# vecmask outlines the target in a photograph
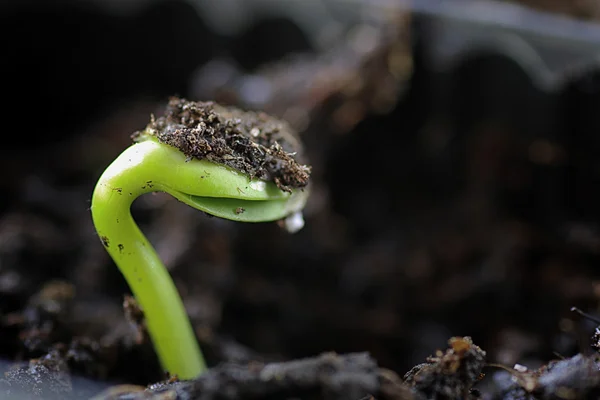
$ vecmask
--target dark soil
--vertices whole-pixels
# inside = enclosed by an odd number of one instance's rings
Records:
[[[479,396],[471,396],[471,391],[475,383],[482,378],[482,371],[485,364],[485,352],[471,342],[471,338],[451,338],[449,342],[450,348],[444,353],[438,350],[436,356],[429,358],[427,363],[420,364],[412,368],[404,377],[405,383],[413,387],[428,398],[435,399],[439,398],[460,399],[476,398]]]
[[[258,22],[231,39],[213,32],[187,1],[158,1],[120,15],[80,2],[18,2],[0,12],[0,40],[6,61],[1,75],[6,103],[0,159],[0,355],[0,398],[13,399],[200,399],[204,398],[333,399],[571,399],[599,397],[598,323],[570,311],[574,305],[596,316],[600,302],[600,140],[600,69],[596,64],[569,74],[553,92],[540,90],[526,70],[508,54],[472,54],[457,62],[455,69],[441,72],[427,62],[427,25],[403,10],[388,10],[380,22],[356,26],[324,54],[310,47],[314,39],[283,17]],[[150,114],[162,115],[171,95],[262,111],[286,121],[300,136],[310,171],[311,196],[305,211],[306,227],[292,236],[275,224],[241,224],[205,216],[163,194],[145,195],[133,205],[133,215],[170,269],[211,370],[196,380],[183,383],[165,374],[158,364],[140,312],[124,280],[96,237],[89,211],[92,190],[103,169],[131,143],[130,134],[146,126]],[[255,164],[251,157],[239,165],[268,175],[270,166]],[[180,124],[183,110],[176,108],[161,121]],[[234,124],[227,129],[243,138],[253,129]],[[288,55],[286,42],[303,55]],[[264,43],[258,51],[246,43]],[[293,187],[295,179],[280,184]]]
[[[190,158],[205,159],[212,162],[229,166],[252,177],[273,182],[282,190],[290,191],[296,188],[305,188],[308,183],[310,170],[308,166],[299,164],[295,156],[302,157],[302,146],[296,134],[285,121],[280,120],[261,112],[245,112],[234,107],[224,107],[211,102],[191,102],[183,99],[171,98],[167,107],[165,115],[151,121],[144,131],[133,134],[134,141],[142,141],[148,136],[155,136],[159,141],[177,148]]]

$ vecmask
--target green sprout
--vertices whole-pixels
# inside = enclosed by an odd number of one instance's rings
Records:
[[[130,209],[135,199],[148,192],[165,192],[192,207],[218,217],[241,222],[262,222],[286,219],[293,222],[287,230],[294,231],[302,227],[301,212],[307,200],[308,190],[302,190],[307,184],[310,169],[295,162],[293,152],[283,151],[279,141],[286,142],[287,125],[264,114],[250,113],[209,103],[195,103],[173,98],[164,117],[152,121],[144,131],[134,134],[135,143],[118,156],[103,173],[94,190],[91,209],[94,225],[104,246],[124,276],[144,313],[147,328],[162,366],[166,371],[183,379],[191,379],[201,374],[207,368],[181,299],[168,272],[155,251],[133,220]]]

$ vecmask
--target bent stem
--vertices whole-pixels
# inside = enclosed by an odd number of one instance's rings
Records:
[[[163,368],[183,379],[191,379],[201,374],[207,368],[181,299],[168,272],[155,251],[133,220],[130,209],[134,200],[143,194],[158,191],[169,193],[181,201],[193,207],[219,217],[246,222],[271,221],[280,219],[303,209],[307,196],[304,192],[284,193],[271,183],[251,179],[227,167],[196,159],[187,161],[182,153],[171,147],[152,140],[147,140],[130,146],[106,169],[95,188],[91,208],[93,221],[102,243],[121,271],[144,312],[147,328]]]

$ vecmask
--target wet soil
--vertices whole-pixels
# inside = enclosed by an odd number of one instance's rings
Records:
[[[521,67],[504,55],[466,59],[454,70],[439,74],[423,57],[427,43],[406,12],[388,13],[383,25],[360,27],[324,55],[306,45],[302,56],[284,57],[261,48],[275,62],[267,63],[243,44],[255,40],[250,29],[232,43],[211,32],[185,3],[162,1],[128,18],[71,6],[49,12],[1,14],[5,54],[20,64],[3,74],[11,103],[4,129],[13,132],[0,147],[0,287],[0,398],[53,399],[145,399],[240,398],[417,399],[428,398],[547,399],[598,398],[598,323],[571,312],[572,305],[597,315],[599,307],[600,217],[598,114],[600,74],[596,66],[573,76],[553,93],[540,91]],[[133,215],[169,268],[184,301],[211,371],[194,381],[180,382],[161,370],[128,287],[99,242],[91,222],[89,204],[93,186],[103,170],[131,141],[130,134],[145,127],[151,114],[163,115],[168,96],[175,95],[262,111],[286,120],[300,135],[311,170],[312,195],[306,209],[306,227],[292,236],[275,224],[240,224],[208,217],[162,194],[142,196],[133,206]],[[156,57],[141,70],[139,61],[161,44],[182,57]],[[44,29],[44,35],[26,36],[14,43],[14,32],[32,21]],[[241,49],[260,68],[246,72],[235,60],[242,57],[236,49]],[[264,92],[242,90],[245,84],[259,81]],[[40,64],[38,54],[56,54]],[[79,43],[96,43],[94,52]],[[223,49],[231,49],[231,57],[221,58]],[[76,70],[64,60],[78,59]],[[109,50],[117,65],[104,59]],[[375,47],[363,45],[376,36]]]

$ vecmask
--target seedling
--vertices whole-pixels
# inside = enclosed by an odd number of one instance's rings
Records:
[[[165,115],[157,119],[152,118],[146,129],[133,135],[135,143],[120,154],[101,176],[93,193],[91,210],[94,223],[102,243],[121,271],[144,312],[147,328],[163,368],[183,379],[195,378],[206,369],[204,360],[181,299],[168,272],[155,251],[133,220],[130,209],[134,200],[143,194],[151,192],[166,192],[187,205],[215,216],[242,222],[262,222],[286,219],[293,222],[289,229],[293,231],[301,227],[301,213],[308,195],[307,187],[310,169],[298,163],[295,158],[299,143],[285,123],[261,113],[246,112],[209,103],[190,102],[175,98],[170,101]]]

